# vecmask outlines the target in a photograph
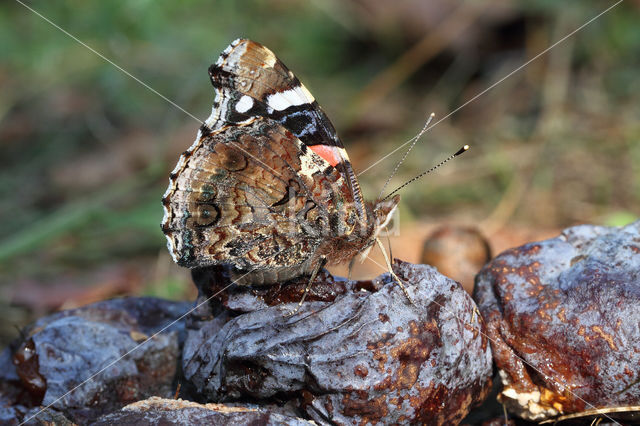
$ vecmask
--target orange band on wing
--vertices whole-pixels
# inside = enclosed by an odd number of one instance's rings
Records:
[[[332,166],[336,167],[335,166],[342,161],[340,153],[337,147],[330,146],[324,145],[313,145],[309,147],[310,149],[325,160]]]

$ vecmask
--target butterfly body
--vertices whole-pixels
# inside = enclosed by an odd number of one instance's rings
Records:
[[[180,265],[192,268],[226,264],[233,266],[233,278],[239,285],[265,285],[311,274],[325,264],[338,264],[364,255],[373,244],[380,230],[389,220],[399,197],[376,203],[365,202],[346,152],[331,123],[310,93],[271,51],[250,40],[239,39],[232,43],[208,71],[217,94],[211,115],[200,129],[195,142],[181,157],[170,177],[170,184],[163,198],[165,213],[162,225],[172,257]]]

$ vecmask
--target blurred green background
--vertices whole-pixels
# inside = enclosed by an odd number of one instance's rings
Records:
[[[461,1],[311,0],[174,2],[165,1],[29,2],[33,8],[202,120],[209,115],[214,93],[206,70],[228,43],[240,36],[257,40],[273,50],[302,80],[330,116],[349,151],[356,170],[360,172],[418,132],[432,110],[440,122],[427,133],[395,177],[390,189],[457,150],[462,144],[472,144],[472,151],[402,192],[402,231],[441,222],[475,224],[491,239],[500,237],[507,246],[522,229],[539,232],[581,223],[621,225],[638,218],[640,200],[640,1],[626,1],[454,114],[448,114],[614,3],[599,1]],[[0,5],[0,249],[0,340],[5,343],[21,325],[46,312],[120,294],[148,294],[177,299],[194,298],[189,274],[171,262],[159,224],[163,214],[160,199],[179,154],[193,142],[199,123],[16,2],[6,1]],[[403,151],[359,176],[366,196],[374,199]]]

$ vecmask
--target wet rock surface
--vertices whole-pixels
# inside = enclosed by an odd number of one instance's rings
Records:
[[[322,271],[298,313],[288,316],[298,303],[308,282],[306,277],[285,285],[257,288],[237,287],[210,298],[228,284],[223,270],[193,271],[202,294],[195,308],[186,319],[162,330],[193,307],[193,303],[178,303],[146,298],[132,298],[107,301],[46,316],[24,330],[23,337],[0,354],[0,393],[0,423],[5,424],[95,424],[308,424],[313,420],[321,424],[394,423],[457,424],[475,404],[483,400],[491,385],[491,353],[475,304],[460,285],[428,266],[396,262],[394,269],[408,288],[413,305],[387,273],[371,281],[348,281]],[[160,330],[164,331],[136,350],[135,346]],[[79,386],[84,380],[103,369],[93,380]]]
[[[558,237],[505,251],[490,262],[477,277],[475,295],[492,341],[494,358],[504,385],[500,398],[510,411],[526,419],[540,419],[597,407],[640,405],[640,221],[622,228],[610,228],[584,225],[567,229]]]
[[[229,269],[222,266],[213,267],[196,269],[192,270],[192,277],[200,296],[197,305],[202,304],[206,300],[206,306],[199,310],[195,316],[200,316],[204,319],[211,319],[218,313],[222,311],[229,311],[233,314],[251,312],[271,306],[280,305],[286,303],[298,303],[302,297],[310,279],[305,276],[280,284],[252,287],[228,285],[232,281]],[[335,277],[324,269],[319,272],[304,301],[313,301],[332,302],[339,296],[362,289],[373,291],[379,289],[373,281],[350,281],[340,277]]]
[[[130,425],[190,425],[201,424],[238,426],[251,424],[260,425],[279,425],[302,426],[313,425],[314,423],[293,416],[280,413],[267,407],[247,406],[235,406],[211,403],[201,404],[189,401],[166,399],[154,397],[131,404],[116,412],[102,417],[92,424],[101,426],[129,424]]]
[[[69,419],[74,422],[85,423],[98,416],[152,395],[174,395],[176,375],[179,370],[180,342],[184,337],[184,322],[180,321],[135,350],[137,345],[186,312],[192,305],[188,303],[178,303],[149,298],[128,298],[111,300],[61,312],[42,318],[23,331],[23,338],[8,347],[1,355],[3,368],[0,378],[0,397],[5,404],[5,411],[0,411],[0,418],[29,419],[37,414],[35,421],[44,421],[52,416]],[[82,382],[105,367],[94,379],[80,386]],[[52,406],[42,413],[40,406]]]
[[[292,401],[305,416],[320,422],[346,423],[398,423],[456,424],[467,414],[473,404],[482,400],[490,386],[491,354],[475,305],[459,284],[439,274],[433,267],[397,262],[393,268],[404,282],[415,304],[409,302],[399,287],[385,275],[368,282],[329,282],[332,291],[320,284],[294,316],[286,316],[297,304],[279,304],[269,307],[265,300],[283,300],[289,296],[236,295],[220,302],[246,313],[229,320],[228,312],[209,306],[209,314],[204,310],[192,324],[183,353],[184,374],[208,400],[221,402],[239,400],[278,402]],[[210,275],[195,276],[201,290],[215,285]],[[301,294],[294,285],[284,291],[296,295],[290,299],[297,302]]]

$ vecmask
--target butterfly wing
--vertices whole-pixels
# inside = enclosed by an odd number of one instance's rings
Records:
[[[262,117],[255,117],[235,125],[223,126],[212,132],[201,134],[191,148],[183,154],[170,179],[170,184],[164,197],[165,215],[162,226],[168,241],[169,250],[177,264],[189,267],[200,267],[219,264],[231,264],[241,271],[292,271],[292,276],[308,272],[317,259],[316,251],[333,234],[349,236],[360,223],[354,210],[344,207],[353,203],[352,195],[342,175],[324,159],[307,148],[303,142],[278,122]]]
[[[362,222],[367,222],[368,218],[360,188],[346,151],[333,126],[312,95],[290,70],[269,49],[258,43],[244,39],[238,39],[225,49],[216,63],[209,68],[209,74],[216,93],[216,98],[211,115],[205,123],[212,130],[230,123],[241,122],[252,116],[267,117],[280,123],[313,151],[337,169],[345,178],[346,183],[353,194],[355,208]]]

